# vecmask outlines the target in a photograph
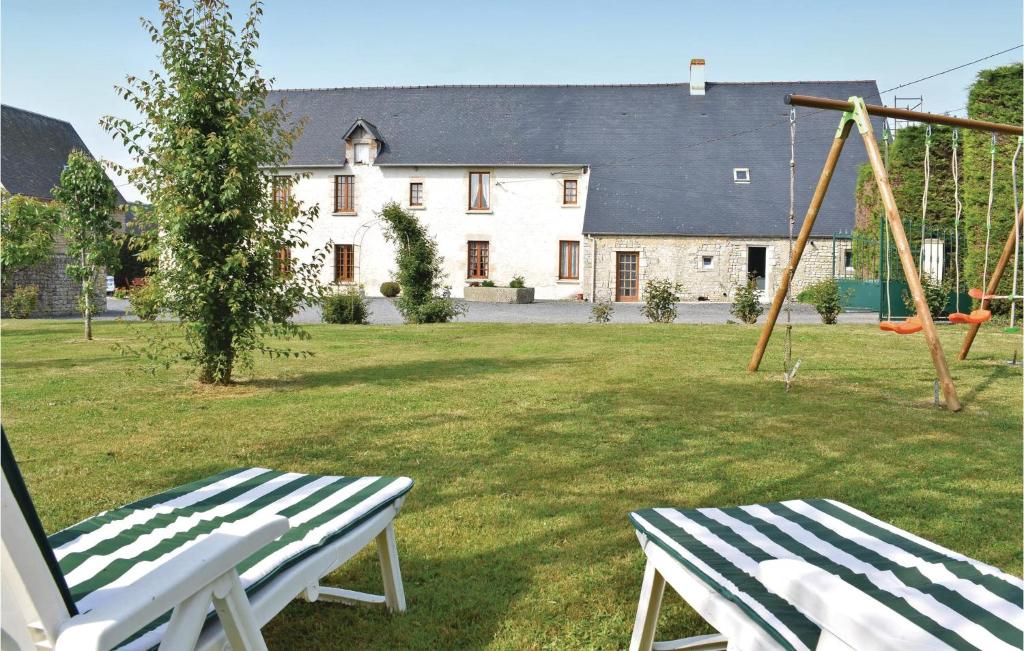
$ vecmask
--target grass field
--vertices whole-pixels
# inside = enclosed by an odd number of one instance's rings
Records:
[[[1021,337],[982,330],[969,362],[950,362],[965,409],[957,415],[931,407],[933,370],[921,335],[900,338],[867,326],[795,327],[795,356],[803,360],[794,390],[786,395],[781,380],[781,336],[771,343],[762,374],[744,370],[758,330],[743,326],[639,326],[455,325],[411,327],[310,327],[312,360],[260,361],[252,376],[229,388],[200,388],[179,369],[149,374],[110,348],[146,325],[96,322],[96,342],[82,342],[77,322],[5,322],[2,327],[2,420],[49,532],[107,508],[231,467],[250,465],[313,473],[409,475],[417,482],[396,525],[410,611],[396,618],[375,610],[296,602],[265,629],[271,648],[359,648],[622,649],[628,642],[644,560],[625,514],[633,508],[656,506],[723,506],[801,497],[831,497],[1018,575],[1021,571],[1022,383],[1020,369],[1004,365]],[[658,637],[671,638],[707,630],[679,599],[667,597]],[[379,591],[375,555],[365,552],[333,578],[355,589]],[[951,359],[963,330],[944,327],[942,338]]]

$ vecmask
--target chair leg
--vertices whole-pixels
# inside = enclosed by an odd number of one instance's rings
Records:
[[[232,651],[267,651],[267,647],[249,601],[237,573],[233,571],[225,579],[223,586],[214,587],[213,603],[219,617]]]
[[[383,579],[386,603],[388,608],[391,612],[405,612],[406,604],[393,525],[392,522],[376,537],[376,541]]]
[[[657,621],[665,588],[665,580],[658,571],[652,561],[648,560],[644,573],[637,613],[629,648],[630,651],[651,651],[653,647]]]

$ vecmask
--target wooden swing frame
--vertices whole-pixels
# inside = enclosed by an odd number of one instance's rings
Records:
[[[799,95],[786,95],[785,102],[793,106],[843,111],[842,117],[809,205],[788,265],[782,276],[748,368],[751,373],[758,370],[788,291],[792,277],[798,266],[824,199],[844,145],[852,127],[856,125],[864,143],[885,211],[886,217],[915,306],[917,318],[921,324],[947,408],[955,412],[962,408],[924,294],[913,256],[870,119],[874,115],[1014,135],[1024,135],[1024,127],[866,104],[861,97],[853,96],[846,101]],[[990,282],[990,286],[996,286],[1005,268],[1005,250]],[[974,324],[968,332],[960,358],[964,359],[978,329]],[[1021,213],[1017,214],[1016,226],[1020,227]],[[1013,232],[1008,245],[1012,248]]]

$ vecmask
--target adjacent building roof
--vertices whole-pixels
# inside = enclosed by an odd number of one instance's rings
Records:
[[[51,190],[58,184],[69,154],[75,148],[92,155],[78,134],[70,123],[29,111],[2,104],[0,108],[0,182],[9,193],[47,199],[52,199]],[[124,203],[123,197],[118,193],[119,202]]]
[[[787,92],[844,99],[854,94],[876,99],[878,90],[874,81],[825,81],[821,82],[707,83],[705,96],[690,95],[688,84],[584,86],[460,86],[351,88],[274,91],[270,101],[283,101],[294,119],[307,118],[306,125],[293,150],[291,164],[298,167],[343,165],[345,131],[360,117],[371,121],[387,144],[374,163],[391,166],[589,166],[591,173],[583,232],[593,234],[783,236],[788,232],[789,108],[782,102]],[[801,220],[839,121],[838,113],[799,109],[797,132],[797,220]],[[825,236],[853,227],[856,170],[867,158],[860,143],[851,143],[842,158],[813,232]],[[749,168],[749,183],[734,183],[733,168]]]

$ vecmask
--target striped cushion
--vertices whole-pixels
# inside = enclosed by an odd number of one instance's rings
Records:
[[[221,525],[253,515],[281,515],[288,518],[292,530],[237,566],[243,586],[250,595],[273,577],[387,507],[411,489],[413,480],[403,477],[353,477],[308,475],[253,468],[231,470],[100,514],[48,537],[79,611],[85,613],[107,602],[132,598],[124,586],[160,566],[210,534]],[[139,632],[124,648],[147,649],[159,644],[168,615]]]
[[[759,562],[776,558],[801,559],[841,578],[895,612],[910,626],[918,626],[953,649],[1020,649],[1024,643],[1024,582],[997,569],[956,553],[876,519],[845,504],[829,500],[794,500],[785,502],[717,509],[711,508],[684,510],[661,508],[632,512],[629,517],[635,527],[712,589],[736,605],[783,649],[814,649],[820,630],[785,600],[769,592],[754,576]]]

